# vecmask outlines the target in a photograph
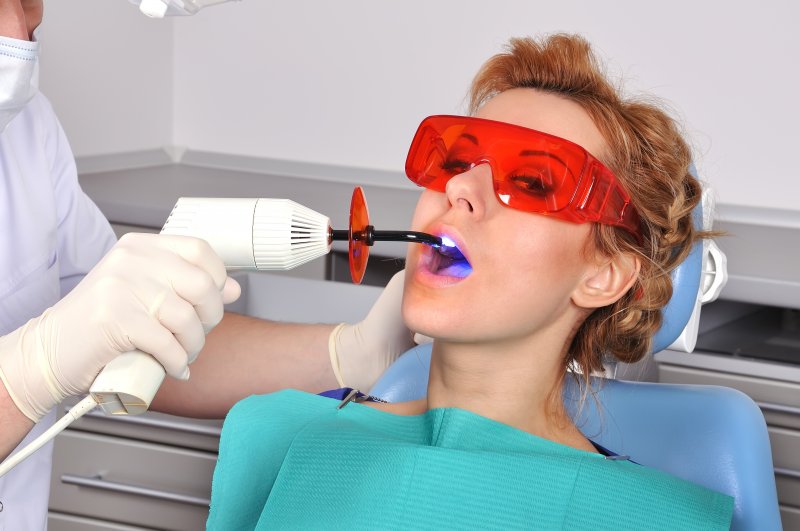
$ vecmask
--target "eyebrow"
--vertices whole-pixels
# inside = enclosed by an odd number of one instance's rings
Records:
[[[569,167],[568,166],[565,161],[559,157],[549,152],[540,150],[523,150],[519,152],[519,156],[525,157],[528,156],[532,157],[535,156],[546,156],[555,159],[565,167]]]
[[[464,138],[476,145],[480,145],[479,144],[477,137],[471,134],[467,133],[463,133],[458,137],[460,138]]]

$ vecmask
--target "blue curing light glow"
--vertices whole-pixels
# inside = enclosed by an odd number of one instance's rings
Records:
[[[441,236],[441,246],[444,247],[456,247],[455,242],[453,242],[453,240],[446,236]]]
[[[442,258],[438,265],[437,273],[455,277],[463,278],[469,275],[472,271],[471,265],[458,248],[453,240],[446,236],[441,236],[441,244],[438,248],[438,252]]]

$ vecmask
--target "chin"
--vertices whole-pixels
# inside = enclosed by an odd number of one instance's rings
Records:
[[[450,306],[438,301],[415,301],[413,297],[404,301],[403,310],[404,321],[410,330],[439,340],[468,341],[476,332],[461,313]]]

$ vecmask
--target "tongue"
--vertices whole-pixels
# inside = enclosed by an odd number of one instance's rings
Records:
[[[473,271],[470,265],[465,259],[457,260],[444,257],[438,269],[437,274],[461,278],[468,276]]]

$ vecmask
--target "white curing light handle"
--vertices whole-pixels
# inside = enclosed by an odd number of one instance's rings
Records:
[[[135,350],[121,354],[105,366],[94,381],[89,391],[91,395],[106,414],[115,415],[140,414],[146,412],[165,377],[165,371],[162,365],[151,356],[139,350]]]
[[[328,217],[287,199],[255,198],[179,198],[161,232],[167,234],[198,237],[206,240],[222,259],[228,270],[284,270],[292,268],[328,253],[331,247],[329,239],[330,221]],[[99,374],[90,388],[90,393],[106,413],[112,415],[139,414],[147,411],[155,394],[165,377],[165,371],[158,361],[146,353],[137,350],[125,353],[110,362]]]

